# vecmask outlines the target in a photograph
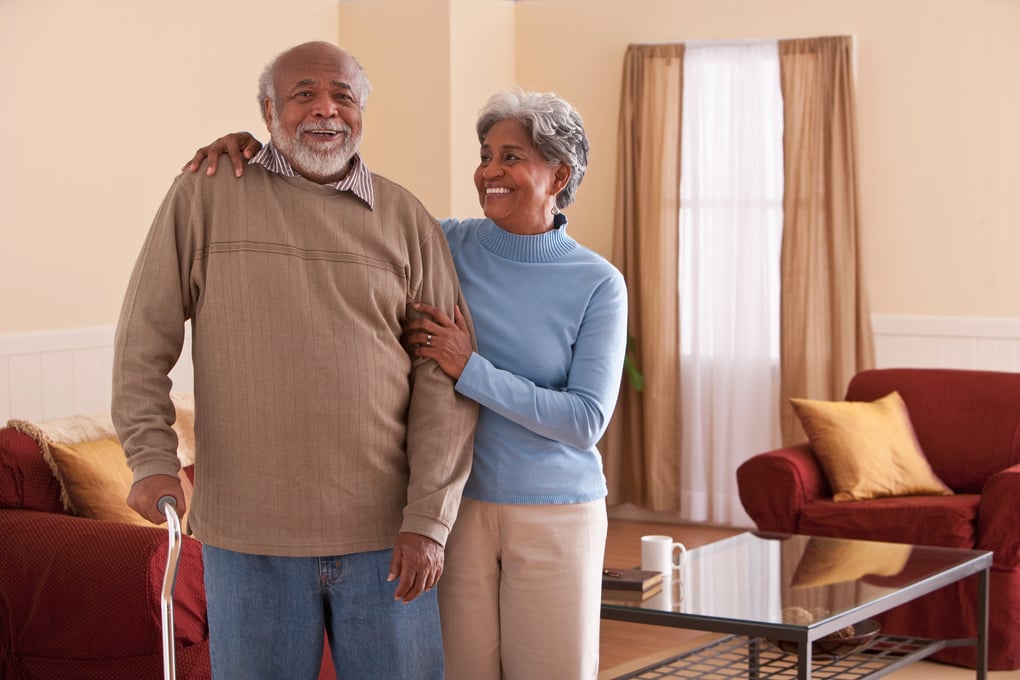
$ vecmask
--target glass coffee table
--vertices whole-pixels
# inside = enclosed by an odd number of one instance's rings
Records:
[[[987,671],[988,586],[992,552],[759,532],[747,532],[688,551],[683,571],[658,593],[641,602],[602,600],[602,618],[725,634],[711,642],[620,677],[625,678],[746,678],[757,680],[788,678],[878,678],[950,646],[976,646],[977,656],[976,679],[985,680]],[[952,615],[974,615],[978,637],[954,640],[932,640],[867,631],[871,617],[972,575],[978,580],[978,604],[975,612],[959,612]],[[833,634],[850,635],[855,635],[846,646],[833,642]]]

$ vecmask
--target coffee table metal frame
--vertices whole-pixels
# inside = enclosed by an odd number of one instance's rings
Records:
[[[977,637],[943,641],[937,640],[910,639],[910,648],[891,662],[865,677],[878,678],[903,666],[926,657],[946,647],[961,646],[975,646],[977,655],[976,680],[987,680],[987,641],[989,576],[993,555],[990,551],[958,550],[965,558],[958,563],[854,608],[843,611],[808,626],[722,617],[641,607],[641,603],[603,602],[601,618],[646,624],[723,633],[742,638],[747,650],[748,678],[769,677],[759,673],[760,649],[766,644],[762,638],[795,642],[798,648],[796,677],[800,680],[811,680],[813,666],[812,643],[849,625],[855,624],[965,578],[976,575],[978,600],[975,615]],[[759,532],[753,532],[763,538],[783,540],[791,535]],[[882,636],[888,644],[896,644],[904,639]],[[694,548],[688,558],[694,558],[702,548]],[[743,534],[723,540],[728,541],[741,540]],[[677,659],[705,649],[704,647],[681,655]]]

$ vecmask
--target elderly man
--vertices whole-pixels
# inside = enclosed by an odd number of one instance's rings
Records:
[[[196,478],[189,525],[203,546],[213,678],[316,678],[326,630],[338,672],[344,678],[442,678],[444,667],[434,586],[443,569],[443,550],[469,469],[477,406],[459,395],[434,361],[410,360],[399,340],[412,303],[434,300],[449,313],[464,305],[443,232],[419,202],[403,188],[368,171],[358,152],[369,81],[356,59],[330,43],[301,44],[277,56],[260,79],[259,101],[272,139],[239,180],[225,170],[206,180],[189,172],[176,178],[157,215],[133,270],[116,332],[112,413],[135,479],[127,502],[142,515],[159,523],[158,498],[172,494],[183,512],[168,374],[181,352],[185,322],[192,324],[196,414]]]

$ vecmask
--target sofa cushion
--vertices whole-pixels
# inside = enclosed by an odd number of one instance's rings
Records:
[[[145,526],[156,526],[128,506],[126,499],[133,482],[133,475],[127,464],[123,450],[117,437],[110,437],[98,440],[73,444],[50,443],[45,456],[60,484],[72,512],[86,518],[123,522]],[[181,473],[180,478],[184,488],[186,504],[190,505],[192,485],[189,477]]]
[[[980,494],[957,494],[949,496],[893,497],[862,501],[842,502],[820,500],[804,505],[796,532],[809,535],[854,538],[867,536],[869,540],[973,549],[976,545],[977,517]]]
[[[873,402],[831,402],[794,398],[790,399],[833,490],[835,501],[862,500],[879,497],[913,495],[946,495],[952,492],[933,472],[918,444],[906,408],[900,395],[895,391]]]
[[[46,458],[65,493],[74,514],[90,518],[153,526],[134,511],[124,502],[132,483],[132,473],[126,463],[123,451],[116,436],[94,441],[68,444],[53,443],[48,447]]]
[[[0,506],[70,514],[74,514],[75,510],[53,469],[49,449],[55,443],[76,445],[116,437],[110,414],[106,412],[90,415],[75,415],[36,423],[15,419],[8,421],[7,428],[0,430]],[[187,474],[181,475],[186,497],[190,497],[190,484],[193,480],[194,446],[194,400],[192,394],[174,392],[171,396],[176,410],[176,419],[173,428],[178,438],[178,457]]]
[[[61,489],[51,470],[43,458],[37,441],[28,435],[12,427],[0,428],[0,507],[13,508],[59,513],[65,512],[61,499]]]

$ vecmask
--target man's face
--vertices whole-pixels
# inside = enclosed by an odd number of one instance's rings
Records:
[[[362,75],[355,61],[340,49],[326,44],[311,44],[298,47],[279,59],[273,74],[275,100],[265,100],[267,124],[274,145],[298,173],[310,180],[320,183],[336,182],[346,174],[349,162],[358,149],[362,135],[361,95],[363,84]]]

